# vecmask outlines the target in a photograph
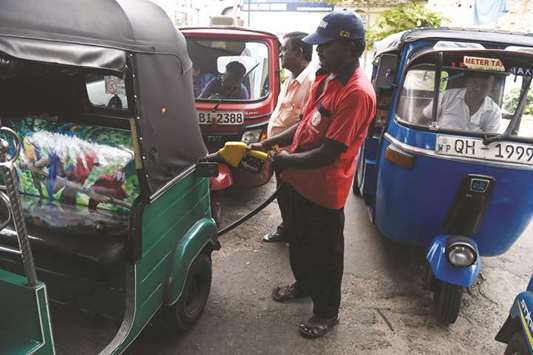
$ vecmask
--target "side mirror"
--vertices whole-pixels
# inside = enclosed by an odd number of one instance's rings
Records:
[[[389,89],[393,87],[397,69],[399,57],[397,54],[383,54],[377,59],[377,63],[374,64],[377,68],[374,79],[374,87],[377,89]]]
[[[198,162],[196,165],[196,174],[201,177],[214,177],[218,176],[219,172],[219,168],[218,163],[214,162]]]
[[[10,205],[9,199],[7,195],[4,192],[0,191],[0,230],[2,230],[8,225],[11,220]]]

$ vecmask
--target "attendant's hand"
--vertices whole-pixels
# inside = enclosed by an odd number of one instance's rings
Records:
[[[260,142],[255,143],[249,144],[247,148],[250,150],[257,150],[265,152],[267,151],[266,147]]]
[[[290,161],[289,156],[290,158],[290,154],[285,150],[279,150],[272,158],[272,164],[275,170],[279,171],[283,170],[289,166]]]

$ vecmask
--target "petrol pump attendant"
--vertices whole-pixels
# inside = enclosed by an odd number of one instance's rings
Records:
[[[299,124],[278,135],[253,146],[267,150],[275,145],[289,146],[288,151],[282,151],[273,157],[274,167],[282,170],[281,178],[288,190],[290,205],[288,222],[290,263],[296,282],[288,286],[276,287],[271,295],[275,301],[282,302],[304,297],[311,297],[313,304],[313,317],[299,325],[301,336],[314,338],[323,336],[337,323],[340,303],[344,248],[344,207],[355,171],[355,161],[371,121],[375,114],[376,99],[372,86],[359,65],[359,59],[365,48],[363,22],[352,11],[331,12],[323,18],[315,33],[303,38],[305,42],[318,45],[317,50],[321,68],[318,72]]]
[[[267,138],[280,134],[295,124],[299,122],[303,107],[309,95],[310,90],[315,77],[315,67],[310,63],[312,58],[313,45],[301,41],[308,34],[303,32],[292,32],[287,34],[283,38],[283,42],[281,47],[280,56],[282,67],[290,71],[292,75],[285,80],[281,88],[276,107],[270,118],[267,131]],[[278,226],[276,231],[268,234],[263,237],[263,241],[268,242],[282,242],[287,241],[287,235],[283,220],[287,218],[284,208],[285,199],[285,191],[280,191],[278,198],[278,204],[282,218],[282,223]],[[276,178],[279,185],[279,177],[276,173]]]

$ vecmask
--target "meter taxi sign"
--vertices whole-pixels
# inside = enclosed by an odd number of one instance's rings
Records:
[[[464,62],[465,66],[469,69],[480,70],[493,71],[497,71],[504,72],[505,68],[501,60],[496,58],[475,57],[473,56],[464,56]]]

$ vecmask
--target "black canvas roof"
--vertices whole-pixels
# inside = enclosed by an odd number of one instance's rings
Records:
[[[182,58],[187,54],[185,39],[174,27],[168,17],[161,8],[151,2],[143,0],[3,0],[0,3],[0,51],[18,58],[83,66],[100,67],[105,69],[120,70],[124,65],[124,52],[134,52],[172,54]]]
[[[131,90],[135,90],[134,115],[137,135],[141,138],[138,142],[143,163],[143,178],[148,184],[148,192],[151,196],[207,154],[202,138],[194,106],[192,68],[184,36],[176,30],[168,17],[157,5],[145,0],[0,0],[0,65],[6,56],[41,63],[53,72],[56,64],[125,73],[126,63],[132,63],[129,73],[134,84]],[[64,75],[66,82],[58,82],[68,89],[67,84],[76,84],[73,76]],[[4,60],[6,70],[10,70],[10,60]],[[60,105],[67,104],[59,97],[56,101]],[[8,91],[8,81],[0,77]],[[80,89],[76,85],[72,91]],[[126,60],[131,54],[131,61]]]
[[[399,50],[404,44],[424,39],[469,42],[486,43],[503,47],[510,46],[533,47],[533,34],[517,33],[501,31],[475,29],[455,28],[442,27],[440,28],[418,28],[391,35],[376,44],[377,54]]]
[[[166,14],[156,5],[151,2],[143,0],[2,0],[0,4],[0,36],[12,36],[50,41],[68,42],[134,51],[145,51],[168,52],[179,54],[180,50],[176,46],[176,31]]]

